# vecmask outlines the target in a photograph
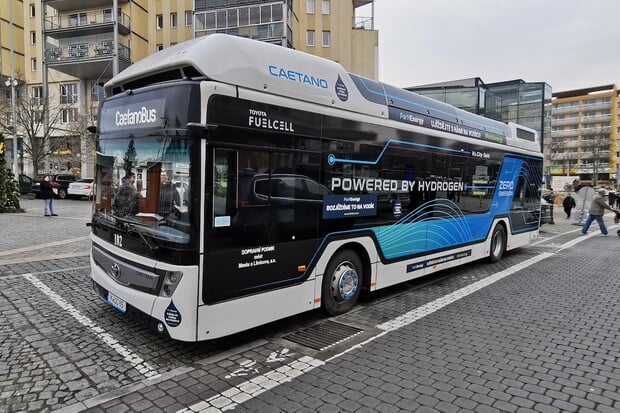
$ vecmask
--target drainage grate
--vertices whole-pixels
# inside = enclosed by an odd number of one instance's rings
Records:
[[[328,321],[312,326],[283,337],[288,340],[320,351],[325,350],[363,332],[363,330],[358,328],[353,327],[332,321]]]

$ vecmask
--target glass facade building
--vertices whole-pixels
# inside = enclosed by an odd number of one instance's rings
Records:
[[[551,86],[544,82],[526,82],[520,79],[486,84],[479,78],[469,78],[460,80],[410,87],[405,89],[448,103],[464,110],[507,123],[512,122],[534,129],[539,133],[541,144],[541,149],[548,161],[551,138],[551,110],[552,90]],[[549,167],[549,162],[546,162],[546,176],[549,183],[551,173]]]
[[[536,130],[540,135],[543,146],[549,138],[550,134],[551,105],[552,93],[551,86],[543,82],[526,82],[520,79],[516,80],[485,84],[479,77],[460,80],[410,87],[406,89],[453,105],[464,110],[504,122],[513,122]]]

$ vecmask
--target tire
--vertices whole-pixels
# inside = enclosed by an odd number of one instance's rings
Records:
[[[66,189],[62,188],[59,188],[58,191],[58,196],[60,199],[64,199],[68,197],[67,196]]]
[[[497,224],[493,230],[491,238],[491,242],[489,260],[494,263],[499,262],[501,259],[506,249],[506,240],[507,242],[506,231],[502,224]]]
[[[349,311],[355,304],[361,292],[363,277],[363,270],[362,262],[358,255],[352,250],[343,250],[334,255],[330,261],[323,277],[322,288],[322,305],[325,312],[332,316],[343,314]]]

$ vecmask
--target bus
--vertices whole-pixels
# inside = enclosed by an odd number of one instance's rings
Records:
[[[222,33],[185,41],[144,58],[107,82],[96,131],[95,191],[91,224],[91,283],[97,294],[116,310],[144,312],[151,328],[178,341],[197,341],[218,338],[321,307],[331,316],[345,313],[354,306],[362,290],[373,291],[483,258],[496,262],[508,251],[538,239],[543,163],[538,134],[531,129],[488,119],[396,87],[350,73],[336,62],[282,47]]]

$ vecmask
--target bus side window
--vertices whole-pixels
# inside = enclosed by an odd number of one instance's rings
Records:
[[[238,207],[237,192],[237,175],[238,153],[234,150],[214,148],[213,177],[213,215],[215,226],[229,226],[231,217],[234,216]]]

